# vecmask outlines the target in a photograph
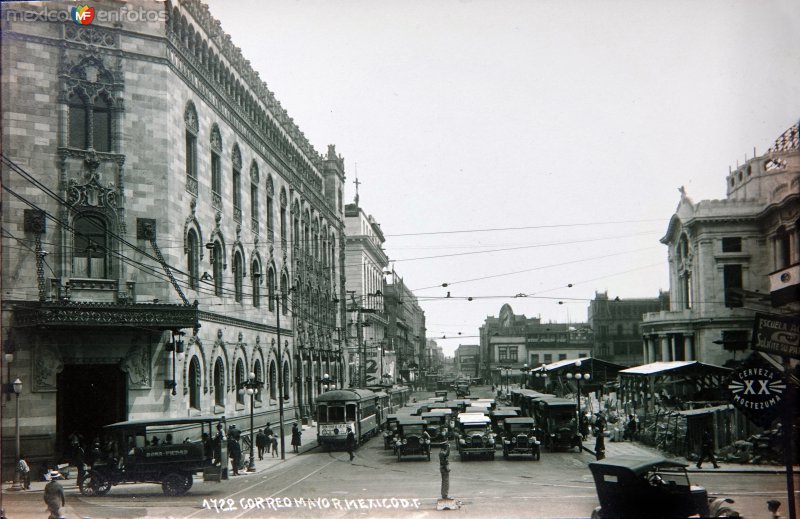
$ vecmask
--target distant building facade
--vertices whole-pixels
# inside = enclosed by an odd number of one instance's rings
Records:
[[[510,305],[504,304],[500,310],[498,317],[487,317],[479,331],[480,341],[481,373],[485,380],[497,383],[505,382],[507,376],[519,379],[527,365],[528,369],[560,360],[587,357],[591,355],[592,345],[591,331],[586,323],[542,323],[539,318],[529,318],[524,315],[515,315]]]
[[[800,147],[798,143],[798,123],[782,134],[766,153],[747,161],[726,177],[727,197],[723,200],[692,201],[681,187],[681,200],[661,242],[667,246],[670,281],[670,310],[645,314],[642,325],[644,338],[644,361],[694,360],[720,365],[742,356],[751,338],[755,311],[773,312],[770,302],[770,278],[800,269]]]
[[[457,368],[460,374],[468,376],[472,378],[476,378],[480,377],[480,345],[476,344],[477,345],[459,345],[455,352],[455,360]]]
[[[422,368],[426,360],[426,327],[425,314],[412,291],[407,287],[402,277],[393,271],[390,275],[386,277],[384,288],[384,297],[387,320],[387,343],[396,356],[399,382],[416,383],[422,372]]]
[[[383,249],[385,239],[379,223],[371,215],[367,215],[359,205],[359,197],[356,193],[355,203],[345,205],[345,263],[346,295],[350,318],[347,325],[349,378],[351,386],[363,387],[391,383],[397,376],[392,342],[387,340],[387,318],[384,306],[384,272],[388,266],[388,258]]]
[[[610,300],[607,292],[595,294],[595,298],[590,303],[588,311],[588,322],[593,334],[593,357],[599,359],[629,367],[644,364],[643,343],[641,327],[644,313],[669,310],[669,293],[661,292],[657,298],[622,298],[616,297]]]

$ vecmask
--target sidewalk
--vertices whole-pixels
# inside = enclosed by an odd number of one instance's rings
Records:
[[[688,464],[687,470],[691,473],[701,472],[724,473],[782,474],[786,473],[786,467],[782,465],[742,464],[719,461],[720,468],[715,470],[709,461],[703,462],[703,469],[697,469],[696,462],[690,461],[683,457],[674,456],[667,453],[663,453],[652,447],[633,441],[613,442],[606,438],[605,445],[607,458],[618,456],[661,456]],[[584,449],[594,456],[594,438],[590,437],[584,444]],[[794,466],[795,475],[800,473],[800,467]]]
[[[280,440],[278,456],[273,457],[271,453],[265,453],[263,460],[258,460],[258,450],[254,446],[255,464],[255,472],[247,472],[246,468],[249,457],[249,449],[243,449],[242,455],[245,462],[245,467],[235,479],[261,473],[270,469],[301,454],[317,447],[316,425],[301,425],[303,434],[301,438],[300,454],[292,453],[291,438],[291,426],[284,426],[285,461],[280,458]],[[2,482],[2,493],[6,496],[12,496],[19,493],[42,492],[48,481],[32,481],[30,489],[25,491],[13,487],[13,482]],[[71,465],[69,479],[60,481],[66,493],[73,491],[78,493],[77,480],[77,468]]]

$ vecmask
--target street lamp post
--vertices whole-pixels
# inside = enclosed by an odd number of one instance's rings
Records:
[[[327,392],[328,390],[332,390],[336,388],[335,383],[336,385],[335,379],[329,376],[326,372],[322,377],[321,382],[321,386],[322,392]]]
[[[254,459],[254,399],[255,395],[263,386],[263,382],[256,379],[256,376],[254,372],[250,372],[247,381],[243,382],[239,392],[242,395],[246,393],[250,396],[250,450],[249,455],[250,457],[247,472],[254,472],[256,469]]]
[[[15,395],[16,404],[15,407],[15,439],[16,459],[19,460],[21,455],[20,440],[20,432],[19,409],[19,396],[22,390],[22,381],[18,378],[10,385]],[[18,481],[16,477],[14,481]]]
[[[583,420],[583,414],[581,408],[581,383],[583,379],[588,381],[591,377],[591,373],[583,373],[579,371],[575,372],[568,372],[566,375],[567,379],[575,379],[577,383],[577,402],[578,420],[579,430],[583,430],[582,424]],[[581,362],[579,359],[574,365],[577,370],[580,370],[581,366]]]
[[[522,376],[522,380],[521,387],[526,388],[527,388],[528,380],[528,375],[530,371],[530,369],[527,363],[526,362],[521,370],[523,374]]]

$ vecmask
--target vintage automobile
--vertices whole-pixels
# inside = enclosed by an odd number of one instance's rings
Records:
[[[470,388],[468,384],[458,384],[455,389],[457,398],[459,398],[466,397],[470,395]]]
[[[489,416],[491,411],[489,407],[480,406],[476,406],[472,405],[467,407],[463,412],[470,414],[483,414]]]
[[[427,433],[427,423],[423,419],[416,417],[400,417],[397,422],[397,429],[395,437],[395,449],[398,461],[401,461],[403,456],[425,456],[428,461],[430,460],[430,453],[431,447],[429,435]]]
[[[462,460],[472,456],[483,457],[494,459],[495,453],[495,440],[494,435],[491,431],[491,421],[487,415],[480,413],[460,413],[457,419],[456,430],[455,435],[457,439],[457,446],[459,454]]]
[[[436,390],[435,393],[435,397],[443,397],[445,401],[446,400],[448,395],[448,391],[446,390]]]
[[[511,454],[520,454],[531,455],[537,462],[540,458],[540,441],[538,437],[540,433],[536,427],[535,420],[529,417],[509,417],[504,420],[502,425],[503,431],[502,436],[503,440],[503,454],[504,458],[508,458]]]
[[[740,515],[729,507],[734,501],[729,498],[710,498],[705,488],[691,485],[686,470],[686,464],[658,456],[621,456],[589,463],[600,504],[590,515],[594,519],[605,518],[643,517],[654,518],[677,517],[736,517]]]
[[[503,424],[506,419],[519,416],[520,414],[517,410],[517,408],[498,408],[490,412],[490,417],[493,432],[498,435],[503,435],[504,431]]]
[[[536,403],[536,421],[544,430],[544,436],[543,441],[548,450],[552,451],[563,449],[577,448],[579,453],[582,448],[582,439],[578,429],[577,416],[577,403],[571,399],[553,398],[540,398]]]
[[[452,432],[450,420],[451,413],[449,409],[435,409],[421,415],[421,418],[427,422],[427,431],[430,437],[431,445],[440,447],[447,443],[452,436]]]
[[[149,420],[135,420],[116,423],[104,427],[106,434],[112,437],[117,449],[117,455],[96,460],[78,482],[80,493],[89,496],[100,496],[108,493],[111,487],[123,483],[160,483],[165,495],[176,496],[185,494],[192,487],[194,475],[201,472],[205,481],[219,481],[227,478],[227,442],[216,440],[216,424],[223,424],[224,417],[210,417],[172,418]],[[173,443],[163,442],[157,445],[148,444],[147,439],[154,436],[163,440],[168,436],[174,438]]]
[[[394,414],[390,414],[386,416],[386,427],[383,433],[384,445],[384,449],[387,450],[394,447],[394,437],[396,433],[397,427],[397,422],[401,415]]]

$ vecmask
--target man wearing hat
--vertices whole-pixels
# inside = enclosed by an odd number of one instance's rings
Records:
[[[354,458],[354,454],[353,452],[355,445],[355,438],[354,433],[351,426],[347,425],[346,449],[349,455],[351,462]]]

